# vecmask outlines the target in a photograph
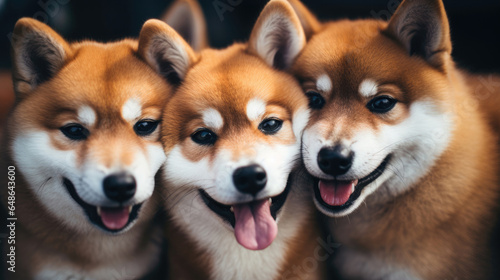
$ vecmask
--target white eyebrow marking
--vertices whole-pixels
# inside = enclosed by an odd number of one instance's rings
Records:
[[[248,117],[250,121],[256,121],[258,120],[265,114],[266,110],[266,104],[263,100],[256,98],[252,98],[247,104],[246,109],[247,117]]]
[[[324,74],[325,75],[322,75],[317,79],[316,86],[317,89],[323,92],[330,92],[332,89],[332,84],[330,79],[328,75]]]
[[[122,107],[121,112],[122,117],[126,120],[129,121],[133,121],[140,117],[142,113],[142,106],[140,102],[136,99],[135,98],[131,98],[126,101]]]
[[[77,113],[78,115],[78,120],[82,123],[87,126],[93,126],[96,120],[96,115],[94,110],[90,107],[85,105],[79,108]]]
[[[359,88],[359,92],[363,97],[367,98],[377,94],[378,90],[378,86],[376,82],[370,79],[366,79],[360,84]]]
[[[204,124],[212,128],[219,129],[223,127],[224,122],[220,112],[215,109],[211,108],[204,110],[202,114]]]

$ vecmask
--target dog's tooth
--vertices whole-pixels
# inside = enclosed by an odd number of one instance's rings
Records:
[[[101,207],[97,207],[97,213],[100,217],[101,215]]]
[[[269,198],[269,203],[272,204],[273,203],[272,198]]]
[[[128,210],[129,214],[130,214],[132,210],[132,206],[128,206]]]
[[[234,209],[232,205],[230,208],[231,213],[232,212],[234,212]]]

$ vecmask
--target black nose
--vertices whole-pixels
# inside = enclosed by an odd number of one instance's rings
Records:
[[[320,168],[324,173],[334,176],[344,175],[350,168],[352,164],[354,153],[347,148],[341,145],[336,145],[335,147],[323,148],[320,151],[318,155],[317,161]]]
[[[251,165],[239,168],[234,171],[233,176],[233,181],[237,189],[242,192],[254,195],[264,188],[267,182],[267,175],[265,170],[260,165]]]
[[[103,182],[103,187],[105,195],[111,200],[118,202],[124,202],[128,200],[133,197],[136,191],[136,182],[134,176],[126,172],[118,173],[110,175],[105,178]]]

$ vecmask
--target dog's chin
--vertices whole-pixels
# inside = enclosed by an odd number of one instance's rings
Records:
[[[89,204],[82,199],[78,194],[73,183],[68,178],[63,178],[63,184],[72,198],[83,210],[91,224],[106,233],[116,235],[124,232],[131,228],[136,221],[143,203],[128,206],[112,207],[103,207]]]
[[[333,217],[340,217],[345,216],[353,212],[362,202],[366,195],[363,195],[363,191],[368,187],[385,172],[387,166],[391,158],[391,154],[389,154],[373,171],[363,178],[350,180],[327,180],[315,177],[314,178],[314,184],[313,188],[314,192],[314,202],[319,211],[328,216]]]

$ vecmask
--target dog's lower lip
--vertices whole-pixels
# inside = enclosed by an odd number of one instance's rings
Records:
[[[202,199],[209,209],[215,213],[228,223],[234,228],[235,224],[235,218],[234,213],[233,206],[220,203],[216,201],[207,194],[204,190],[200,189],[199,192]],[[285,189],[282,193],[275,197],[269,198],[271,205],[271,214],[275,220],[277,215],[277,214],[284,204],[290,190],[291,182],[291,176],[289,176]]]
[[[63,177],[63,184],[66,188],[72,198],[81,206],[89,220],[93,224],[103,230],[107,232],[114,233],[118,233],[124,229],[138,218],[139,211],[142,206],[142,203],[131,206],[129,206],[129,218],[127,224],[123,228],[115,230],[108,229],[103,223],[100,217],[102,208],[100,207],[88,204],[79,197],[73,184],[69,179]]]
[[[334,213],[342,211],[349,208],[359,197],[361,195],[361,191],[381,175],[383,174],[387,165],[391,158],[391,154],[389,154],[375,170],[364,178],[358,180],[358,182],[354,189],[353,193],[350,196],[347,202],[342,205],[337,206],[333,206],[326,203],[321,197],[318,185],[320,180],[321,179],[315,178],[315,183],[313,188],[314,190],[315,198],[320,204],[324,208],[329,211]]]

